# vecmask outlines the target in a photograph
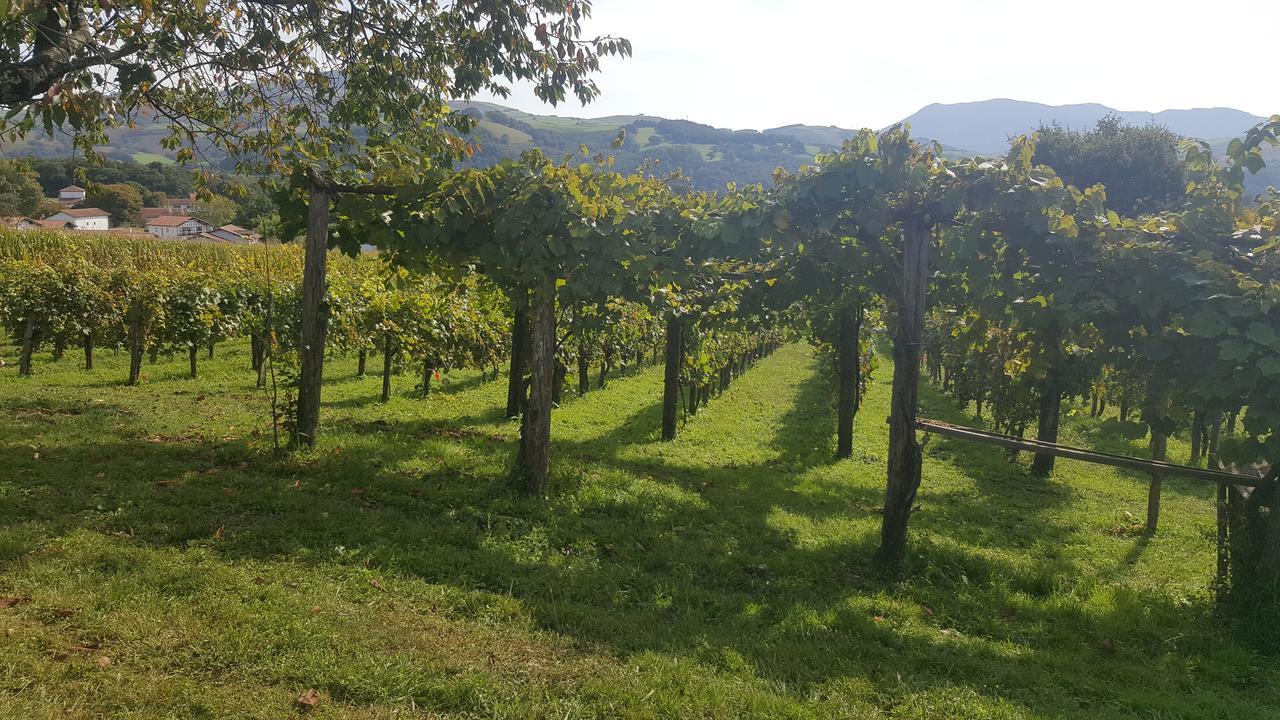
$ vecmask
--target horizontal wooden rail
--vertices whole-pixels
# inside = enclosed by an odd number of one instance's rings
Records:
[[[1176,475],[1213,483],[1255,487],[1262,482],[1262,478],[1221,471],[1168,463],[1088,450],[1052,443],[1006,435],[921,418],[916,420],[918,428],[929,433],[1017,450],[1130,469],[1160,475]]]

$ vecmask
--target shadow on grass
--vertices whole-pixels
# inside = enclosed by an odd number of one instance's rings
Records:
[[[3,526],[39,524],[47,536],[84,528],[163,548],[205,544],[225,557],[335,564],[354,562],[434,582],[518,597],[539,626],[621,654],[648,651],[672,652],[733,673],[740,657],[751,672],[803,696],[848,675],[886,684],[905,674],[916,687],[962,686],[1048,714],[1112,702],[1128,681],[1138,693],[1152,658],[1174,654],[1173,663],[1200,663],[1201,647],[1172,651],[1164,644],[1171,630],[1195,636],[1205,610],[1154,594],[1122,594],[1111,612],[1086,614],[1076,605],[1050,601],[1067,566],[1037,557],[1018,564],[982,551],[983,541],[1018,545],[1017,526],[1039,542],[1056,542],[1062,529],[1035,519],[1071,495],[1024,491],[1033,482],[991,448],[931,442],[922,496],[929,502],[967,508],[958,526],[929,521],[913,536],[908,581],[885,586],[872,581],[867,562],[875,548],[881,489],[849,485],[810,495],[795,492],[802,471],[829,463],[833,419],[825,382],[810,376],[770,442],[782,460],[734,468],[692,466],[665,457],[623,458],[623,449],[653,440],[661,414],[658,402],[641,405],[599,438],[556,444],[559,492],[546,500],[513,492],[505,475],[513,444],[479,427],[502,421],[502,407],[449,419],[350,423],[336,439],[342,447],[296,458],[272,459],[242,441],[176,440],[150,443],[124,439],[145,429],[109,410],[80,413],[71,420],[92,443],[46,451],[38,460],[21,442],[0,446],[0,467],[12,468],[0,514]],[[976,479],[979,496],[928,495],[929,463],[945,458]],[[854,523],[839,538],[804,546],[773,518],[784,511],[817,523]],[[582,473],[613,473],[617,467],[640,477],[586,493],[568,492]],[[1019,677],[1044,665],[1055,668],[1061,687],[1032,690]],[[941,419],[963,420],[935,394],[925,392],[926,407]],[[1118,677],[1117,685],[1089,692],[1099,671]],[[975,534],[967,521],[992,523],[996,529]],[[22,556],[19,547],[0,557],[7,564]]]

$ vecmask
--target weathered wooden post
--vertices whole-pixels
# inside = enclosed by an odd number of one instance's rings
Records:
[[[902,276],[900,280],[895,335],[893,346],[894,369],[892,384],[886,498],[882,523],[881,544],[875,556],[875,563],[884,572],[900,567],[906,548],[908,523],[921,478],[922,464],[922,449],[916,437],[916,421],[921,363],[921,349],[931,243],[931,227],[926,217],[916,214],[903,221]]]
[[[859,359],[859,331],[861,308],[844,307],[840,312],[838,319],[839,327],[837,347],[839,380],[839,386],[837,420],[837,458],[847,458],[853,454],[853,428],[857,407]]]
[[[528,292],[521,289],[513,299],[514,315],[512,330],[506,413],[508,417],[515,417],[521,414],[525,400],[526,351],[528,344]]]
[[[551,416],[553,405],[553,375],[554,371],[556,279],[554,275],[549,275],[534,290],[528,319],[530,388],[529,397],[522,416],[520,442],[517,459],[517,472],[522,475],[525,487],[531,493],[543,493],[549,478],[551,430]]]
[[[314,189],[310,192],[305,240],[299,355],[300,364],[296,422],[291,443],[295,447],[314,447],[318,433],[327,323],[326,292],[329,214],[329,194],[322,189]]]
[[[671,312],[667,318],[665,336],[663,413],[661,438],[665,441],[674,440],[676,436],[679,407],[679,377],[682,360],[683,329],[681,319]]]

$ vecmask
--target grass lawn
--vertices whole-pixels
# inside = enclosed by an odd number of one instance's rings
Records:
[[[834,463],[834,391],[807,347],[790,345],[763,361],[684,427],[676,443],[659,444],[661,370],[649,367],[555,411],[554,482],[548,498],[526,498],[510,490],[505,475],[517,427],[503,417],[505,385],[458,372],[426,401],[411,397],[412,373],[396,378],[398,396],[380,405],[378,378],[355,379],[354,361],[338,358],[328,367],[321,447],[300,457],[272,458],[265,397],[252,386],[247,344],[222,346],[199,380],[184,379],[185,358],[144,366],[146,385],[122,388],[128,358],[103,352],[93,374],[40,355],[35,378],[19,379],[12,364],[0,369],[0,599],[0,654],[0,718],[840,718],[1280,718],[1280,665],[1246,651],[1216,617],[1210,587],[1214,562],[1211,488],[1167,479],[1160,534],[1148,541],[1134,528],[1145,512],[1145,477],[1063,460],[1053,480],[1035,480],[998,450],[935,438],[926,446],[925,478],[911,535],[909,580],[884,584],[869,572],[883,495],[889,368],[884,360],[858,420],[855,458]],[[1080,413],[1064,418],[1066,441],[1115,449],[1136,448]],[[952,421],[966,418],[948,399],[924,390],[925,414]],[[318,697],[310,711],[295,703],[308,690]]]

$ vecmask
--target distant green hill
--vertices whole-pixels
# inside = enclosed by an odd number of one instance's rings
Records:
[[[659,172],[682,170],[696,189],[721,190],[727,183],[768,183],[777,167],[794,170],[811,161],[816,153],[836,149],[856,131],[830,127],[791,126],[763,131],[734,131],[683,120],[675,120],[643,115],[626,115],[587,119],[531,114],[491,103],[475,102],[454,105],[479,120],[475,136],[480,149],[469,164],[487,165],[537,146],[552,157],[578,153],[584,145],[592,152],[613,155],[616,169],[630,172],[647,163]],[[625,133],[621,147],[612,147],[620,132]]]
[[[613,155],[616,169],[632,172],[648,162],[658,172],[684,171],[694,189],[718,190],[728,183],[768,183],[777,167],[792,171],[811,162],[815,154],[836,149],[857,131],[833,126],[791,125],[763,130],[728,130],[694,122],[643,115],[618,115],[594,119],[534,114],[487,102],[458,102],[454,106],[478,119],[474,137],[479,150],[468,164],[486,166],[536,147],[553,157],[579,153],[583,145],[593,152]],[[992,100],[984,102],[929,106],[908,118],[913,134],[941,142],[946,157],[1004,153],[1008,137],[1033,130],[1040,122],[1057,122],[1072,127],[1091,126],[1098,118],[1113,110],[1101,105],[1052,106],[1006,100]],[[1225,138],[1240,133],[1259,118],[1235,110],[1215,109],[1121,114],[1132,123],[1158,122],[1181,134]],[[142,122],[134,129],[120,128],[111,131],[111,145],[101,148],[110,159],[172,162],[173,155],[159,144],[167,131],[163,126]],[[68,137],[49,138],[34,134],[25,142],[0,147],[0,156],[71,157],[71,145]],[[1268,168],[1248,180],[1250,193],[1259,193],[1268,185],[1280,186],[1280,151],[1267,152]],[[611,146],[621,130],[626,137],[620,148]],[[1219,154],[1228,140],[1211,141]]]

